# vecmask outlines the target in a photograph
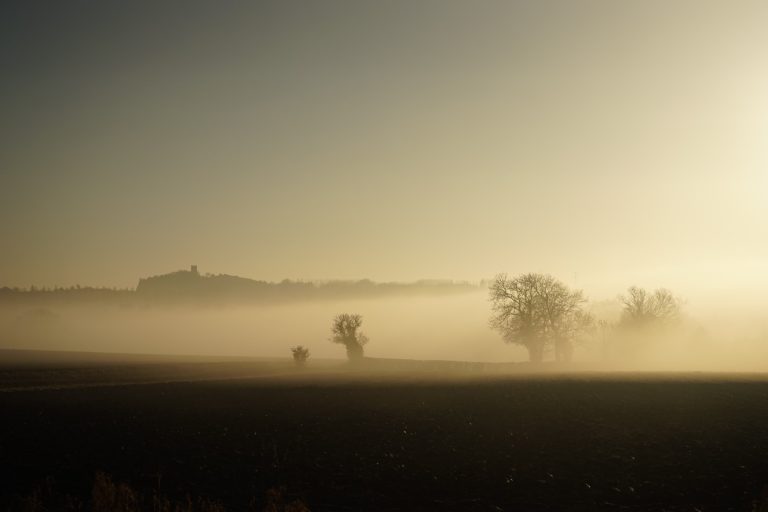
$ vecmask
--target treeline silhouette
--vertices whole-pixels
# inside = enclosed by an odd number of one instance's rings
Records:
[[[492,313],[489,322],[490,327],[498,332],[506,343],[519,345],[527,348],[531,363],[542,363],[547,354],[553,354],[556,362],[571,362],[576,345],[597,341],[601,344],[603,355],[606,359],[631,359],[685,336],[682,321],[682,300],[663,287],[650,292],[637,286],[629,287],[626,294],[617,297],[622,309],[617,322],[597,317],[587,309],[587,300],[582,291],[573,289],[549,274],[529,273],[511,276],[501,272],[488,287]],[[698,341],[689,337],[692,343]],[[700,331],[695,334],[700,337]]]
[[[96,287],[75,285],[68,287],[39,287],[31,286],[26,288],[18,287],[0,287],[0,302],[42,303],[61,302],[94,303],[124,303],[135,297],[135,290],[104,287]]]
[[[194,266],[190,269],[140,279],[135,289],[122,289],[102,287],[83,287],[79,286],[42,288],[32,286],[27,288],[0,287],[0,301],[45,303],[50,302],[99,302],[125,304],[168,303],[201,303],[208,304],[244,302],[269,303],[278,302],[372,298],[406,295],[442,295],[463,293],[480,290],[482,285],[446,280],[422,280],[410,283],[378,283],[367,279],[348,281],[339,280],[322,282],[284,280],[280,282],[257,280],[224,274],[200,274]]]

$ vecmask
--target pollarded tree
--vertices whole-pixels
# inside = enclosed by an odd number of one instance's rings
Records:
[[[574,291],[550,275],[533,273],[528,273],[512,278],[504,274],[497,275],[490,288],[490,298],[493,313],[490,322],[491,327],[500,332],[505,342],[523,345],[527,348],[531,362],[542,362],[546,350],[554,348],[556,361],[570,361],[573,350],[573,342],[592,326],[592,317],[582,309],[585,300],[581,291]]]
[[[343,344],[346,349],[349,360],[360,360],[363,356],[363,347],[369,340],[362,332],[358,331],[362,323],[362,316],[358,314],[349,314],[345,313],[337,315],[333,320],[332,327],[332,336],[331,341],[335,343]]]

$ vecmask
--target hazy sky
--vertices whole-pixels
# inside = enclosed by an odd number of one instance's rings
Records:
[[[3,2],[0,11],[0,285],[135,285],[137,278],[198,264],[203,272],[223,272],[258,278],[482,279],[498,272],[546,271],[589,289],[662,284],[679,287],[768,286],[768,4],[764,1],[374,1],[174,2],[138,1],[33,1]]]

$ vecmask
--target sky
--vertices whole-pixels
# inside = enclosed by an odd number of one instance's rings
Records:
[[[198,265],[201,271],[271,280],[357,278],[392,281],[438,278],[478,281],[500,272],[548,272],[599,297],[614,295],[632,284],[673,287],[679,291],[768,289],[768,3],[762,1],[615,1],[611,0],[461,1],[258,1],[31,1],[0,3],[0,286],[102,285],[133,288],[140,277]]]

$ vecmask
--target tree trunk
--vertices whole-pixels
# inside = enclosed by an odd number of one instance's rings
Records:
[[[532,344],[527,346],[529,353],[529,359],[531,363],[535,363],[537,364],[543,362],[543,346],[540,344]]]
[[[355,361],[359,360],[363,358],[363,347],[359,344],[355,342],[353,343],[351,342],[346,345],[347,354],[349,361]]]

